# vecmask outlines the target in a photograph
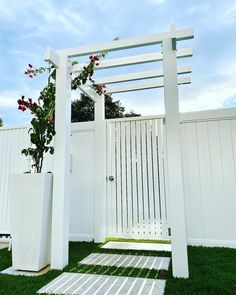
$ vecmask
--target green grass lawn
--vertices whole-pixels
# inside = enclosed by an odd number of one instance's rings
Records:
[[[140,251],[125,251],[101,249],[98,244],[90,243],[78,243],[74,242],[70,244],[70,260],[69,264],[65,269],[65,271],[81,272],[86,273],[122,275],[156,278],[167,278],[167,282],[166,286],[165,295],[172,294],[177,295],[219,295],[236,294],[236,250],[231,249],[219,248],[188,247],[190,270],[190,278],[186,280],[184,279],[174,279],[171,275],[171,269],[167,272],[162,271],[158,273],[156,271],[140,270],[132,268],[127,269],[123,268],[95,266],[84,266],[78,263],[83,258],[94,252],[107,253],[118,253],[141,254],[162,256],[166,256],[164,252]],[[0,275],[0,294],[20,294],[34,294],[42,287],[60,274],[62,271],[51,271],[46,274],[39,277],[31,277]],[[6,248],[0,251],[0,271],[11,266],[11,256]]]

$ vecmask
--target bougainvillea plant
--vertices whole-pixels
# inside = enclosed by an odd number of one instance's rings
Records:
[[[54,147],[51,144],[53,138],[56,133],[54,124],[55,112],[56,69],[52,66],[36,68],[29,64],[25,73],[29,78],[33,78],[48,71],[48,85],[41,91],[37,101],[33,101],[31,97],[26,99],[24,95],[17,101],[18,105],[18,109],[24,112],[28,110],[34,118],[30,121],[32,126],[29,130],[31,143],[31,147],[22,150],[22,154],[32,157],[32,171],[39,174],[42,170],[44,154],[48,152],[53,155],[54,151]],[[106,86],[103,84],[96,84],[93,78],[94,70],[95,67],[99,66],[100,59],[105,57],[107,53],[104,52],[97,55],[91,55],[89,58],[89,63],[82,68],[81,72],[71,79],[71,89],[76,90],[79,86],[83,85],[88,81],[90,81],[90,86],[100,95],[106,93]],[[71,64],[75,64],[79,62],[74,62]]]

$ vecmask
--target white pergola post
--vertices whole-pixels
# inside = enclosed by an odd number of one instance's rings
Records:
[[[168,185],[168,192],[170,208],[172,247],[172,258],[173,276],[176,277],[188,278],[189,274],[188,265],[186,231],[185,213],[184,194],[182,168],[179,127],[179,110],[178,87],[176,52],[174,35],[163,39],[163,60],[164,82],[165,115],[166,144]],[[172,32],[174,33],[174,28],[172,28]]]
[[[95,164],[94,173],[94,177],[95,181],[94,186],[94,241],[97,243],[104,242],[106,235],[106,137],[105,114],[104,99],[104,95],[97,95],[95,103],[95,118],[94,125],[95,123],[94,140],[94,145],[95,149],[94,154],[94,166]]]
[[[94,112],[94,209],[94,240],[97,244],[105,241],[107,229],[106,217],[107,213],[106,202],[106,133],[105,110],[105,96],[97,94],[91,87],[89,83],[79,88],[94,101],[95,105]]]
[[[71,66],[67,56],[63,54],[59,54],[58,65],[56,72],[56,99],[55,122],[55,129],[56,133],[55,138],[54,172],[53,189],[52,220],[51,269],[63,269],[68,263],[69,223],[69,193],[70,161],[70,148],[71,126],[71,79],[70,75],[71,71]]]

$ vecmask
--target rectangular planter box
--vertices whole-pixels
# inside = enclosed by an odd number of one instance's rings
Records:
[[[12,264],[13,268],[19,270],[38,271],[46,266],[50,264],[51,230],[52,200],[52,179],[53,175],[50,173],[40,173],[30,174],[23,174],[11,175],[10,180],[11,215],[12,254]]]

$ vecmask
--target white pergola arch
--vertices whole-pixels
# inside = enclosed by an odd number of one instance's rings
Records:
[[[169,32],[142,37],[138,37],[92,45],[54,51],[48,47],[45,56],[45,60],[55,64],[57,73],[56,86],[56,111],[55,115],[56,121],[54,181],[53,197],[51,265],[52,269],[61,269],[68,264],[69,210],[69,184],[70,162],[71,94],[71,72],[79,72],[84,65],[82,64],[71,66],[70,58],[108,51],[124,50],[124,49],[162,44],[162,53],[153,53],[103,60],[96,69],[98,70],[159,61],[163,61],[163,69],[153,70],[110,76],[97,79],[95,83],[103,83],[108,84],[107,93],[116,93],[164,87],[165,115],[167,155],[167,188],[170,205],[171,233],[172,237],[172,263],[174,276],[187,278],[189,275],[188,266],[183,182],[179,130],[179,112],[178,85],[191,83],[190,77],[183,75],[191,72],[191,66],[182,66],[178,68],[176,59],[193,56],[191,48],[185,48],[177,50],[176,42],[193,38],[193,30],[190,28],[177,30],[173,24]],[[106,174],[105,151],[106,146],[105,137],[104,95],[99,95],[87,84],[79,88],[84,92],[95,102],[95,145],[96,149],[95,160],[95,181],[94,236],[95,242],[103,242],[106,234],[106,217],[104,213],[106,206]],[[109,86],[113,84],[130,81],[139,81],[129,85]],[[156,82],[142,82],[147,79],[159,78]]]

